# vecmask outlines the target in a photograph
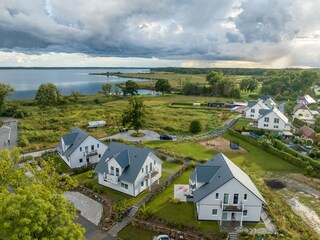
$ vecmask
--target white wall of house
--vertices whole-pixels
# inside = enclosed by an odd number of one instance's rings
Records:
[[[97,163],[100,159],[104,152],[106,151],[107,147],[106,145],[91,136],[88,136],[68,158],[62,156],[62,158],[70,168],[75,168],[80,167],[85,165],[89,162],[90,163]],[[96,151],[98,153],[97,154],[90,156],[87,155]]]
[[[221,207],[224,200],[224,194],[229,193],[228,202],[229,203],[225,205],[241,206],[243,202],[243,210],[247,210],[247,215],[243,217],[243,221],[251,221],[258,222],[260,219],[261,210],[262,206],[262,201],[257,197],[250,191],[240,183],[237,179],[233,178],[215,191],[210,194],[198,202],[196,205],[198,217],[199,220],[215,220],[220,221],[223,214],[224,220],[230,221],[232,216],[232,212],[222,211]],[[241,212],[234,212],[234,220],[239,221],[241,220]],[[233,204],[234,194],[238,194],[238,204]],[[246,193],[247,195],[246,200],[244,199]]]
[[[299,109],[294,113],[293,117],[301,120],[312,121],[314,120],[314,117],[312,113],[307,109]]]
[[[258,104],[256,104],[250,108],[246,110],[245,115],[246,118],[257,119],[262,115],[259,114],[259,110],[264,109],[269,109],[266,107],[267,108],[263,108]]]
[[[144,163],[134,183],[132,183],[121,181],[114,183],[105,180],[104,174],[98,172],[98,183],[102,185],[124,193],[135,197],[145,190],[149,188],[149,186],[158,181],[161,177],[162,166],[162,162],[153,158],[151,154],[149,154]],[[108,162],[109,173],[111,173],[111,166],[113,166],[116,172],[116,168],[120,168],[120,177],[122,174],[122,169],[112,157]],[[158,173],[151,178],[146,178],[146,173],[151,174],[155,169]],[[128,186],[123,185],[127,184]]]
[[[276,113],[272,112],[270,112],[270,113],[266,115],[258,120],[258,128],[263,129],[278,131],[288,130],[286,129],[288,129],[287,124],[287,123],[280,118]]]

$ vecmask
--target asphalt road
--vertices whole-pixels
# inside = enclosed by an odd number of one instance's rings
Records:
[[[0,150],[11,148],[17,146],[18,133],[17,122],[18,124],[18,119],[13,118],[1,117],[0,120],[2,120],[4,122],[4,126],[0,126]],[[10,140],[10,144],[8,144],[8,140]]]

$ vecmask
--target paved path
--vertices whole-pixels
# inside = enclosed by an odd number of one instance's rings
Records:
[[[83,193],[75,192],[68,191],[64,193],[65,198],[71,202],[74,206],[77,209],[81,211],[81,215],[96,225],[98,225],[100,221],[102,216],[103,210],[102,204],[97,202],[90,198],[82,194]]]
[[[262,209],[261,214],[261,218],[263,221],[265,225],[268,232],[268,233],[272,234],[276,234],[278,233],[276,228],[269,217],[264,209]]]
[[[1,117],[0,120],[2,120],[4,122],[4,126],[0,126],[0,150],[7,149],[11,149],[11,148],[16,146],[17,145],[18,135],[18,129],[17,127],[18,119],[5,117]],[[8,140],[10,140],[10,144],[8,144]]]
[[[42,150],[34,152],[30,152],[30,153],[23,154],[24,157],[31,156],[34,158],[39,157],[43,154],[47,152],[55,152],[56,150],[56,148],[50,148],[48,149]]]
[[[146,135],[142,137],[132,137],[131,134],[137,131],[133,130],[129,130],[129,131],[116,134],[115,135],[104,138],[101,138],[100,141],[103,141],[111,139],[122,139],[128,141],[135,141],[135,142],[151,140],[160,140],[160,135],[157,133],[153,131],[147,130],[138,130]]]
[[[91,222],[82,216],[80,214],[76,220],[76,222],[86,229],[85,235],[85,239],[90,240],[115,240],[117,239],[100,229],[95,225]]]

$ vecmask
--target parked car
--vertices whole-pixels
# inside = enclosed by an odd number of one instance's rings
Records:
[[[157,236],[156,240],[170,240],[170,237],[167,235],[164,234],[162,235]]]
[[[172,136],[167,134],[160,134],[160,140],[175,140],[176,138],[176,136]]]

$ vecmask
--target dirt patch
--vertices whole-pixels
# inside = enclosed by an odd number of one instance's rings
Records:
[[[296,198],[291,198],[293,199],[288,200],[288,202],[294,211],[310,226],[319,234],[320,234],[320,219],[319,217],[314,211],[303,204]]]
[[[238,149],[231,149],[230,146],[230,141],[220,136],[213,139],[205,141],[200,141],[199,143],[206,148],[210,150],[213,150],[218,152],[229,153],[246,153],[247,151],[240,146],[240,148]]]
[[[274,179],[266,179],[264,180],[267,186],[272,189],[282,189],[286,187],[286,185],[282,182],[278,180]]]

